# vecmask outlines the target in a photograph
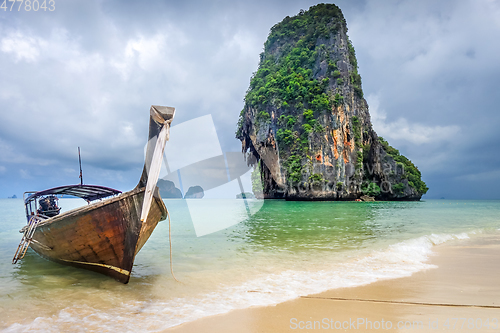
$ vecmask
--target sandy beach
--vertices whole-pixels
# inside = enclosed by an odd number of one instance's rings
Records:
[[[415,273],[409,277],[380,281],[360,287],[336,289],[313,295],[309,295],[273,306],[235,310],[226,314],[209,317],[174,327],[164,332],[276,332],[351,331],[373,331],[388,330],[406,332],[450,331],[455,332],[486,331],[500,331],[500,286],[499,282],[500,270],[500,236],[481,235],[470,239],[451,242],[434,247],[435,255],[431,257],[430,263],[438,267]]]

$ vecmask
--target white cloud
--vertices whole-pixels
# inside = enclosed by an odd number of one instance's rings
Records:
[[[14,55],[17,62],[23,60],[27,62],[36,62],[40,54],[40,48],[45,46],[47,44],[43,40],[38,38],[32,37],[19,31],[17,31],[8,35],[1,40],[0,45],[0,50],[5,53],[9,53]]]
[[[5,166],[0,166],[0,174],[1,174],[5,173],[7,169],[6,168]]]
[[[165,43],[166,37],[161,34],[156,34],[155,36],[149,37],[141,36],[128,40],[123,50],[123,54],[117,57],[117,59],[111,59],[109,63],[118,70],[124,80],[128,80],[135,65],[138,65],[140,69],[147,71],[158,69],[158,63],[162,62],[161,55],[164,54]]]
[[[161,34],[158,34],[149,38],[140,37],[139,39],[133,40],[128,42],[125,50],[125,54],[127,58],[136,57],[139,65],[143,70],[151,70],[157,66],[158,61],[161,61],[161,54],[165,46],[165,36]]]
[[[66,29],[55,28],[50,35],[44,38],[33,33],[21,29],[11,33],[5,37],[0,42],[0,50],[5,53],[14,55],[16,63],[23,60],[29,63],[33,63],[49,59],[63,65],[66,70],[74,73],[83,74],[92,68],[104,65],[103,60],[99,54],[84,51],[74,36],[72,36]]]
[[[117,127],[117,135],[112,136],[108,139],[110,143],[112,148],[121,147],[132,147],[145,140],[145,138],[140,137],[136,131],[136,129],[132,123],[127,121],[120,121]]]
[[[372,123],[374,128],[378,135],[387,139],[402,140],[406,140],[418,145],[429,143],[436,143],[444,141],[450,141],[460,132],[460,127],[456,125],[442,126],[430,126],[420,123],[410,123],[406,118],[401,117],[393,121],[388,121],[385,111],[379,109],[380,105],[379,99],[377,95],[371,94],[366,98],[369,105]]]
[[[164,28],[169,34],[161,33],[157,33],[153,35],[141,35],[128,39],[121,52],[112,55],[108,63],[119,72],[124,80],[129,79],[136,66],[140,70],[148,72],[166,72],[170,76],[178,79],[185,76],[183,68],[187,67],[180,65],[186,61],[182,56],[182,47],[189,43],[186,37],[182,32],[170,26]]]

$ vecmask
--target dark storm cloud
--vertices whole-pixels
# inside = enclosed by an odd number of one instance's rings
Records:
[[[179,123],[203,115],[212,114],[223,151],[237,151],[240,147],[233,134],[251,74],[257,69],[258,58],[270,28],[286,16],[292,16],[316,3],[309,1],[56,1],[56,12],[0,12],[0,198],[30,189],[78,181],[76,147],[81,146],[88,181],[126,189],[134,185],[141,171],[143,148],[147,135],[148,109],[151,104],[172,105],[178,109],[175,122]],[[500,185],[498,148],[492,143],[499,141],[498,87],[500,67],[495,55],[499,54],[500,12],[498,1],[340,1],[358,57],[365,95],[369,103],[375,130],[403,152],[419,166],[431,188],[429,196],[443,196],[455,192],[457,182],[469,187],[474,195],[495,196],[493,184]]]
[[[493,142],[500,142],[500,132],[496,130],[500,121],[498,110],[500,96],[495,92],[500,84],[500,63],[497,56],[500,51],[500,45],[497,41],[500,35],[500,3],[495,1],[389,1],[380,6],[380,2],[373,1],[357,12],[349,23],[350,33],[358,55],[365,93],[371,108],[372,117],[376,130],[415,162],[419,166],[431,188],[429,197],[465,197],[499,198],[499,149]],[[456,191],[457,186],[463,190]]]

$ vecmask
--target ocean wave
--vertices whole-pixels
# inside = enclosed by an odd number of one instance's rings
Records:
[[[453,240],[464,240],[477,232],[456,234],[432,234],[407,240],[390,245],[384,249],[372,251],[368,254],[351,257],[346,261],[340,262],[325,263],[324,268],[312,271],[287,270],[246,281],[237,285],[226,285],[212,292],[192,297],[176,298],[164,301],[130,302],[111,309],[101,310],[85,305],[67,307],[52,317],[40,317],[28,324],[14,324],[7,328],[4,332],[23,332],[37,330],[48,332],[71,331],[75,332],[92,331],[157,332],[187,322],[214,315],[226,313],[232,310],[247,308],[253,306],[266,306],[281,303],[301,296],[323,292],[331,289],[361,286],[385,279],[391,279],[409,276],[419,271],[437,267],[427,262],[434,246]]]

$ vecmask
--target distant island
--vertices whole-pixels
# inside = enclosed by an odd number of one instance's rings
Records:
[[[246,161],[255,166],[262,185],[264,198],[284,198],[288,200],[355,200],[365,196],[373,197],[377,200],[419,200],[428,190],[417,167],[373,130],[366,101],[364,97],[354,48],[347,35],[347,26],[341,10],[333,4],[319,4],[293,17],[288,17],[272,27],[260,58],[258,70],[252,76],[237,126],[236,137],[241,141],[244,152],[251,152]]]
[[[18,197],[14,194],[13,196],[7,198],[11,199],[15,199]]]
[[[161,197],[165,199],[182,199],[183,195],[180,189],[178,189],[172,181],[165,180],[163,179],[159,179],[157,183],[157,185],[159,189]]]
[[[184,199],[200,199],[204,197],[204,191],[202,187],[200,186],[191,186],[186,193],[184,197]]]
[[[190,186],[183,198],[182,191],[175,186],[174,182],[162,179],[159,179],[157,183],[160,193],[161,197],[165,199],[200,199],[204,197],[204,189],[200,186]]]

